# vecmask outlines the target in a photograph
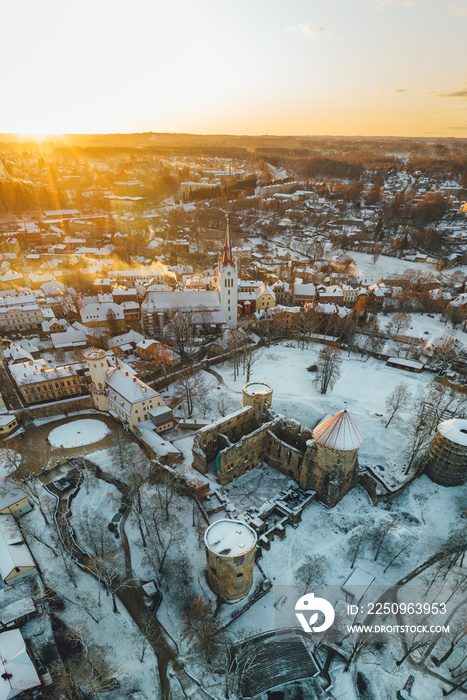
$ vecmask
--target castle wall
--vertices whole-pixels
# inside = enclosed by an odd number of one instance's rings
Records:
[[[251,406],[247,406],[234,413],[211,424],[201,429],[196,433],[193,446],[193,467],[205,475],[207,469],[207,465],[225,446],[225,437],[232,443],[234,443],[244,436],[256,430],[261,424],[261,418],[256,409]]]
[[[339,451],[324,447],[312,439],[308,444],[300,481],[302,488],[315,490],[320,500],[331,508],[352,488],[358,483],[358,449],[349,451]]]
[[[266,423],[262,426],[251,433],[244,436],[236,443],[223,449],[218,453],[216,461],[217,475],[219,482],[223,485],[229,483],[243,474],[248,470],[257,466],[258,462],[262,462],[264,458],[266,443],[266,439],[269,428],[279,419]]]
[[[246,406],[237,412],[203,428],[196,434],[193,447],[193,467],[205,475],[209,464],[215,457],[218,482],[224,485],[264,462],[293,479],[305,490],[315,490],[320,501],[332,508],[350,490],[358,483],[358,450],[340,451],[324,447],[312,439],[312,431],[296,421],[279,416],[262,424],[265,417],[261,412],[261,406]]]
[[[303,452],[277,437],[272,430],[268,430],[265,445],[265,451],[263,457],[264,461],[269,465],[294,479],[299,483],[303,458]]]

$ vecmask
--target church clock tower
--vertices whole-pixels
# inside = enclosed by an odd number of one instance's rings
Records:
[[[229,329],[237,329],[237,323],[238,280],[237,273],[237,263],[233,256],[231,247],[229,225],[229,216],[227,215],[226,231],[223,252],[222,256],[219,260],[218,269],[218,284],[221,307],[224,310],[226,322]]]

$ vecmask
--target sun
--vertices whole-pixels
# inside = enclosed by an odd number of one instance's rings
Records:
[[[19,133],[15,134],[16,138],[20,141],[33,141],[39,143],[39,144],[63,137],[63,134],[59,133],[51,134],[53,133],[32,132],[34,133]]]

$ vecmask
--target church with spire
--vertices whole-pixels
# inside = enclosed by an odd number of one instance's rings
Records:
[[[226,231],[222,256],[219,256],[218,269],[218,288],[221,307],[224,312],[226,323],[229,329],[237,329],[238,277],[237,263],[233,255],[232,250],[230,236],[229,216],[227,214]]]
[[[187,289],[174,291],[148,292],[141,306],[141,323],[143,331],[152,337],[163,339],[169,320],[177,313],[186,314],[192,324],[200,327],[207,324],[221,334],[226,327],[231,330],[237,329],[238,303],[238,277],[237,262],[233,255],[230,236],[229,217],[227,216],[226,228],[223,251],[219,258],[217,274],[217,288],[209,291]]]

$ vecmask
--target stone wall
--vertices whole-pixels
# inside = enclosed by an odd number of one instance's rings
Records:
[[[241,555],[233,557],[229,557],[218,555],[213,552],[208,548],[206,549],[208,582],[212,590],[221,597],[227,600],[236,600],[242,598],[247,595],[251,588],[253,581],[253,573],[256,555],[256,544],[253,548]]]
[[[226,447],[219,452],[216,459],[217,475],[219,481],[223,486],[243,474],[248,470],[253,468],[263,461],[264,457],[266,442],[266,438],[268,431],[279,419],[275,419],[274,421],[266,423],[251,433],[244,436],[237,442]]]
[[[211,424],[199,430],[195,436],[192,453],[193,455],[193,467],[205,475],[208,462],[215,458],[219,451],[225,447],[225,438],[234,443],[246,435],[257,429],[261,424],[261,417],[257,410],[253,407],[247,406],[234,413]]]
[[[33,406],[29,406],[25,409],[20,410],[15,412],[18,419],[24,423],[31,421],[38,418],[60,415],[67,415],[74,412],[90,409],[94,409],[93,401],[91,395],[76,397],[68,400]]]
[[[325,447],[314,441],[310,441],[304,461],[304,467],[300,483],[303,488],[316,490],[320,501],[332,507],[352,488],[358,483],[358,450],[344,451],[333,450]]]
[[[264,462],[293,479],[305,490],[315,490],[320,501],[332,508],[358,481],[358,450],[338,451],[323,447],[312,439],[312,431],[296,421],[277,416],[269,420],[271,414],[262,414],[260,408],[248,406],[202,429],[196,434],[193,447],[193,467],[205,475],[209,461],[216,459],[217,479],[224,486],[249,470]]]
[[[280,439],[272,430],[268,430],[265,446],[265,451],[263,458],[266,463],[275,468],[299,482],[304,453],[295,447]]]

